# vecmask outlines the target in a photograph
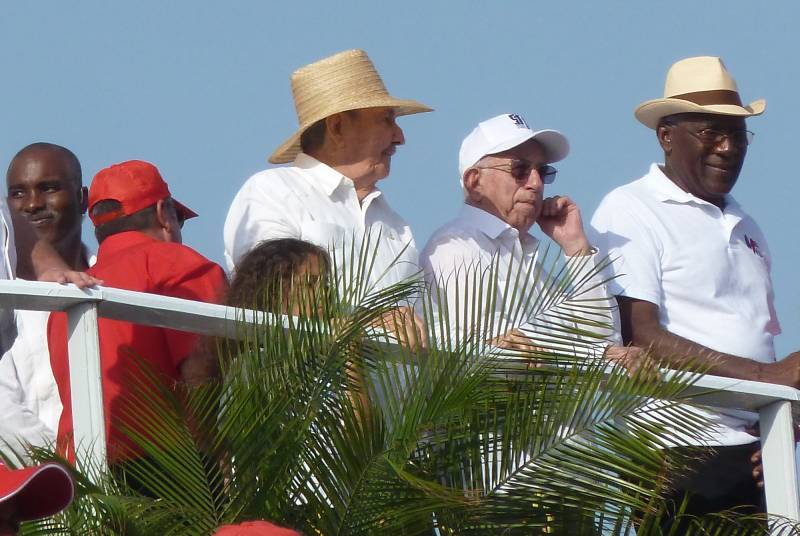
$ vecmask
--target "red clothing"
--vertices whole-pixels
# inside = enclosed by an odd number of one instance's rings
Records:
[[[87,273],[103,280],[105,286],[220,304],[227,289],[227,280],[222,269],[190,248],[181,244],[158,241],[140,232],[130,231],[108,236],[99,247],[96,263]],[[196,334],[101,318],[98,325],[109,463],[130,458],[129,443],[118,426],[126,413],[125,408],[136,407],[130,401],[131,396],[130,375],[136,371],[131,355],[145,360],[170,383],[180,379],[179,366],[192,351],[198,339]],[[52,367],[63,406],[58,433],[58,443],[72,458],[72,413],[67,342],[66,317],[65,313],[52,313],[48,323],[48,340]]]

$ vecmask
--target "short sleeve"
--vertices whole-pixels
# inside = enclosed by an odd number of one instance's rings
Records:
[[[611,280],[608,287],[612,294],[643,300],[660,306],[661,300],[661,282],[662,278],[661,265],[661,244],[648,225],[644,209],[639,201],[633,196],[618,190],[609,194],[601,203],[591,220],[590,238],[602,254],[607,254],[611,263],[609,267]]]

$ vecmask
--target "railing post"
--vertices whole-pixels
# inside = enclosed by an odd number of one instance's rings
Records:
[[[86,302],[69,307],[66,311],[68,319],[68,344],[73,423],[76,463],[85,475],[95,476],[97,470],[105,472],[107,465],[107,452],[102,383],[102,376],[99,347],[97,302]]]
[[[762,450],[762,459],[767,511],[771,516],[780,516],[800,522],[800,499],[798,495],[798,483],[796,470],[795,449],[791,405],[790,401],[776,401],[760,409],[760,426]]]

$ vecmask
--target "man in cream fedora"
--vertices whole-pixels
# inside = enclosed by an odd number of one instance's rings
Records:
[[[305,240],[331,250],[338,269],[351,273],[356,267],[342,265],[344,259],[355,261],[349,252],[354,239],[356,252],[366,241],[370,254],[375,250],[369,282],[372,289],[379,289],[414,276],[419,272],[418,255],[410,227],[390,206],[386,198],[375,185],[390,174],[391,159],[398,147],[404,143],[403,131],[395,121],[398,116],[432,111],[417,101],[400,99],[390,96],[367,54],[359,49],[339,53],[298,69],[290,79],[300,127],[268,158],[272,164],[292,163],[287,167],[274,168],[257,173],[246,181],[231,205],[224,227],[225,258],[229,269],[235,269],[236,262],[263,239],[294,238]]]
[[[601,203],[590,224],[597,233],[596,244],[612,257],[617,278],[610,284],[618,299],[624,341],[656,349],[667,365],[677,368],[697,365],[717,375],[800,387],[800,354],[794,353],[777,362],[772,338],[780,332],[770,274],[771,256],[764,236],[756,223],[730,193],[738,179],[752,135],[747,129],[746,118],[763,114],[767,103],[761,99],[744,106],[733,78],[719,57],[692,57],[677,62],[668,71],[663,98],[644,102],[635,110],[636,119],[654,131],[665,156],[663,164],[652,164],[646,176],[611,191]],[[687,513],[700,514],[738,505],[754,505],[761,511],[763,495],[756,485],[751,459],[758,448],[754,413],[704,412],[714,425],[707,439],[681,438],[674,444],[715,446],[718,453],[700,465],[700,471],[677,482],[677,494],[687,491],[694,494]]]

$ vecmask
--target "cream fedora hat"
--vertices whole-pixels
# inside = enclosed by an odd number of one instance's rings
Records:
[[[762,114],[766,107],[766,102],[763,98],[752,102],[746,106],[742,104],[735,81],[719,57],[699,56],[681,60],[672,65],[667,74],[664,92],[664,98],[646,101],[638,106],[635,111],[636,118],[647,127],[655,129],[662,117],[679,113],[704,113],[747,117]]]
[[[395,109],[398,116],[432,111],[432,108],[413,100],[398,99],[389,95],[380,76],[364,50],[348,50],[323,59],[296,70],[291,77],[292,91],[299,124],[298,130],[274,151],[268,161],[277,164],[291,162],[301,150],[300,139],[304,131],[318,121],[337,113],[357,109],[379,107],[391,107]]]

